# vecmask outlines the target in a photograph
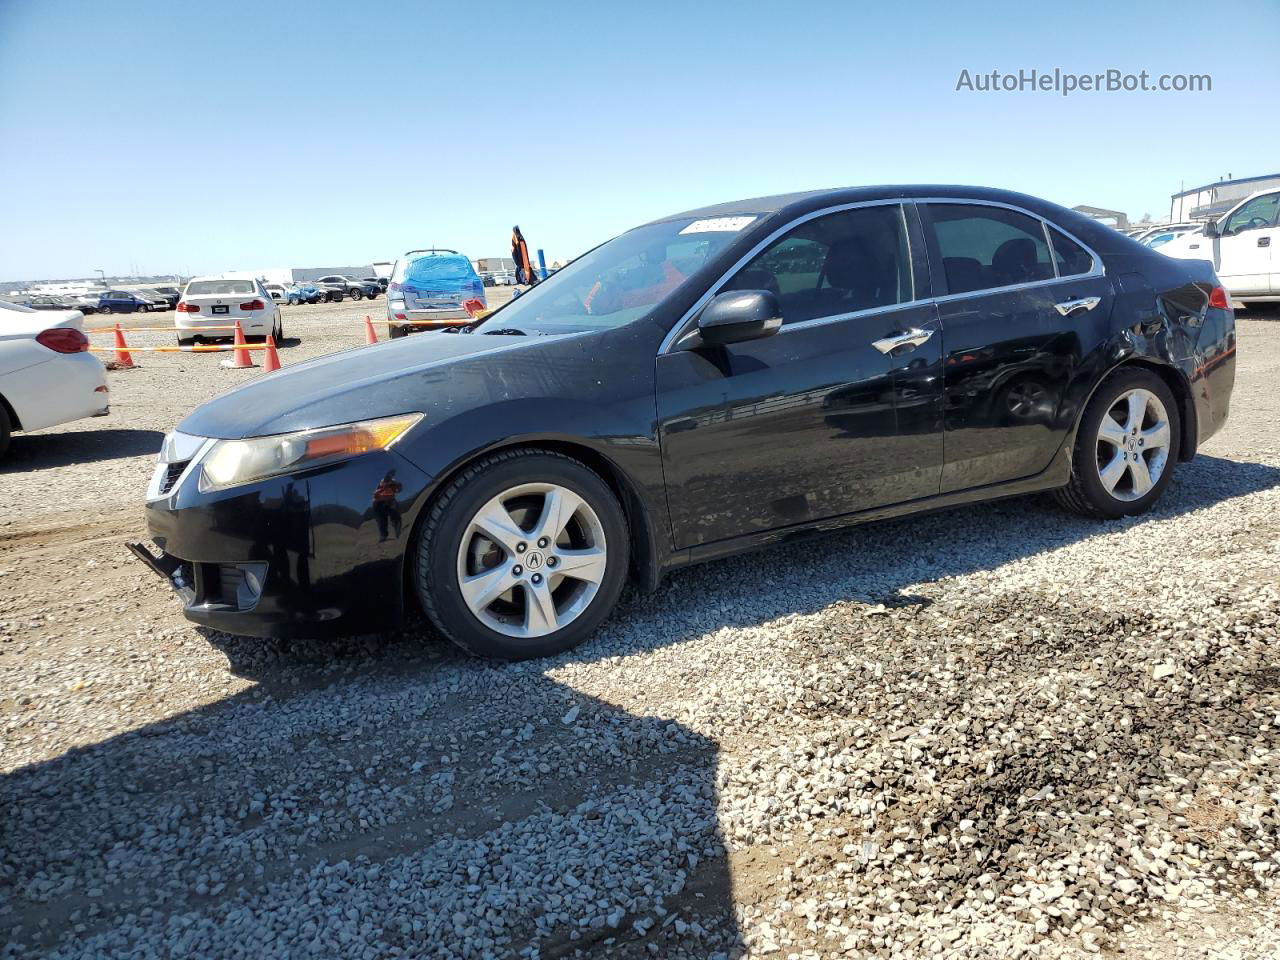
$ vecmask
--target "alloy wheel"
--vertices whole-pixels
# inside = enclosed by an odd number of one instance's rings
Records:
[[[1140,387],[1122,392],[1103,417],[1099,427],[1096,448],[1097,469],[1103,488],[1118,501],[1133,501],[1145,496],[1159,481],[1167,466],[1171,440],[1170,420],[1163,403],[1155,393]]]
[[[460,540],[457,558],[457,583],[469,611],[488,628],[510,637],[528,639],[546,636],[569,625],[587,609],[599,590],[609,560],[604,528],[595,511],[583,498],[566,487],[551,483],[529,483],[510,488],[486,502],[469,521]]]

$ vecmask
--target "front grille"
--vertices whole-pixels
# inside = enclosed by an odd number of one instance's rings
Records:
[[[161,483],[159,492],[164,495],[170,491],[190,462],[190,460],[186,460],[168,464],[165,475]]]

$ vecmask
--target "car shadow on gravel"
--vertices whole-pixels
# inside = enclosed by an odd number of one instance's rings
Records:
[[[291,644],[244,640],[207,632],[207,637],[262,683],[233,696],[0,777],[0,958],[56,954],[61,957],[153,956],[523,956],[558,957],[737,957],[743,950],[731,907],[728,861],[716,816],[717,745],[665,717],[635,715],[549,679],[539,664],[489,664],[404,635],[331,644]]]
[[[156,455],[160,450],[165,435],[160,431],[140,429],[96,429],[27,435],[21,434],[12,438],[10,450],[0,465],[0,474],[59,468],[73,464],[97,462],[146,455]]]

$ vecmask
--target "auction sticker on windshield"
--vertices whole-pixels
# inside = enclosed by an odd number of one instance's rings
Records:
[[[708,232],[738,232],[755,220],[756,216],[740,216],[736,217],[711,218],[694,221],[680,230],[680,234],[688,234]]]

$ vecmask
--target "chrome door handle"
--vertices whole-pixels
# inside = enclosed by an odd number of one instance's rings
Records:
[[[1060,314],[1064,316],[1069,316],[1073,313],[1079,311],[1089,311],[1095,308],[1100,302],[1101,298],[1097,296],[1091,296],[1059,302],[1055,305]]]
[[[1266,236],[1258,238],[1257,243],[1257,247],[1269,247],[1271,243],[1271,238]]]
[[[873,341],[872,345],[882,353],[887,354],[898,348],[906,346],[915,347],[922,345],[932,337],[933,331],[914,328],[903,333]]]

